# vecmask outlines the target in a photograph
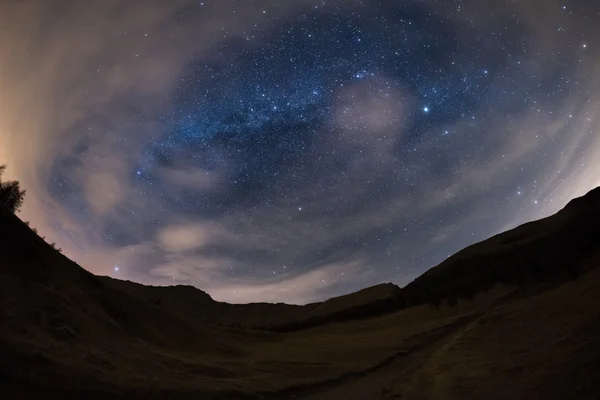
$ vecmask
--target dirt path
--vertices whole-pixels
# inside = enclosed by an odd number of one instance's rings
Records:
[[[412,399],[433,398],[447,399],[449,392],[447,379],[449,375],[444,373],[440,374],[435,364],[431,360],[444,353],[472,327],[476,324],[480,317],[501,304],[511,300],[518,292],[510,292],[491,304],[484,310],[461,317],[449,324],[414,336],[404,340],[405,346],[403,350],[391,356],[374,367],[330,381],[304,388],[288,391],[274,398],[281,399],[326,400],[331,399],[359,400],[370,399],[395,399],[408,398]],[[407,396],[399,394],[396,390],[400,385]]]
[[[403,349],[387,358],[378,364],[368,369],[343,376],[333,380],[306,387],[288,390],[271,398],[276,399],[308,399],[312,400],[339,399],[357,400],[382,398],[386,399],[393,398],[390,392],[391,384],[397,380],[399,373],[409,367],[413,370],[420,360],[426,360],[431,353],[440,346],[444,339],[462,329],[478,318],[481,314],[472,314],[459,318],[451,323],[411,337],[402,341],[406,344]]]
[[[412,368],[416,373],[411,374],[413,377],[411,384],[404,387],[396,381],[395,388],[391,390],[393,394],[391,398],[414,398],[435,399],[454,400],[453,392],[451,386],[453,381],[452,376],[452,371],[448,370],[441,370],[437,360],[442,359],[449,349],[462,338],[465,333],[478,323],[480,316],[472,320],[460,329],[450,334],[440,342],[426,354],[423,354],[423,360],[419,368]],[[402,391],[402,396],[397,392]]]

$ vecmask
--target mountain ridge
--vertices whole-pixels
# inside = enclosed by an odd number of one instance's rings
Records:
[[[172,311],[190,308],[190,302],[205,307],[199,312],[194,312],[195,306],[185,312],[187,318],[191,317],[219,325],[279,331],[287,331],[306,328],[324,323],[381,314],[409,306],[430,303],[437,305],[444,301],[453,303],[460,297],[469,297],[498,283],[520,283],[523,279],[507,279],[497,276],[478,287],[463,285],[450,294],[448,290],[433,292],[430,280],[437,275],[446,275],[441,271],[461,260],[483,258],[481,248],[490,243],[502,242],[503,246],[507,244],[517,245],[527,238],[536,238],[541,225],[547,232],[558,229],[555,224],[573,213],[583,215],[576,218],[579,231],[589,225],[588,215],[595,223],[599,220],[597,203],[600,203],[600,186],[581,197],[570,200],[566,206],[554,215],[535,221],[528,222],[508,231],[500,233],[466,247],[438,265],[433,267],[402,288],[390,282],[376,285],[318,302],[301,305],[265,302],[241,304],[232,304],[216,301],[205,291],[190,285],[160,286],[150,286],[103,276],[93,275],[53,249],[49,252],[55,260],[63,258],[58,265],[66,271],[66,264],[73,275],[83,274],[93,281],[95,285],[104,284],[117,290],[124,291],[145,303],[160,308],[165,306]],[[0,217],[5,221],[10,221],[11,229],[19,229],[35,247],[50,250],[49,246],[14,215],[4,212]],[[21,269],[17,272],[25,276],[36,270],[37,279],[44,277],[46,271],[35,269],[29,271]],[[248,320],[247,315],[260,315],[259,321]],[[477,256],[466,256],[473,251],[478,252]],[[567,274],[576,274],[576,269],[570,269]],[[272,319],[272,314],[286,316]],[[23,247],[23,243],[16,243],[15,248]],[[436,281],[450,279],[438,277]],[[528,232],[533,227],[536,232]]]

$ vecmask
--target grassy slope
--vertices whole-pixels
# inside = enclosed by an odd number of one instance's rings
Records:
[[[365,399],[442,400],[474,399],[555,400],[577,399],[582,400],[595,400],[600,398],[600,277],[600,269],[595,269],[577,279],[539,293],[517,293],[483,306],[481,296],[471,302],[459,302],[458,308],[480,305],[461,323],[432,340],[422,336],[416,337],[423,346],[413,347],[411,351],[368,374],[300,394],[297,399],[323,400],[330,399],[360,400]],[[433,316],[434,310],[418,307],[424,316]],[[416,326],[423,322],[410,320],[409,325]],[[442,307],[441,312],[452,310]]]
[[[390,392],[403,399],[454,399],[475,398],[498,399],[599,399],[600,394],[600,270],[596,269],[584,277],[537,295],[507,304],[486,314],[465,329],[450,338],[430,355],[425,363],[415,370],[407,371],[393,383]]]

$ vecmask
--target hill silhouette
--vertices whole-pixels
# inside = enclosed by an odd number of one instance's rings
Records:
[[[561,282],[575,277],[596,266],[591,260],[597,251],[600,240],[600,188],[595,188],[584,197],[573,200],[560,212],[544,219],[528,223],[466,248],[425,273],[402,290],[407,305],[421,304],[428,301],[437,304],[443,301],[454,303],[457,298],[471,298],[482,290],[486,290],[498,283],[513,284],[521,287],[544,282]]]
[[[11,398],[35,399],[118,398],[204,399],[209,398],[381,398],[433,399],[464,398],[538,398],[542,399],[600,398],[600,269],[600,189],[595,189],[551,217],[523,225],[462,250],[402,289],[392,284],[383,284],[323,302],[300,306],[266,303],[239,305],[217,302],[201,290],[188,286],[150,287],[91,274],[55,250],[12,213],[0,210],[0,390]]]
[[[333,298],[323,302],[307,304],[303,306],[280,303],[264,303],[232,304],[214,301],[207,293],[190,286],[150,287],[128,281],[123,281],[105,277],[98,278],[107,285],[126,292],[145,304],[157,306],[180,316],[209,324],[231,327],[267,330],[279,332],[288,332],[333,322],[382,314],[397,308],[400,288],[390,283],[373,286],[351,294]]]

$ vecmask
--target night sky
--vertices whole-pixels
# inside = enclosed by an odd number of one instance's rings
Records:
[[[600,184],[600,3],[596,1],[509,0],[421,1],[257,1],[248,0],[162,1],[30,1],[0,3],[0,163],[8,164],[7,177],[19,179],[28,193],[22,217],[82,266],[95,273],[150,284],[190,284],[209,292],[215,299],[234,302],[275,301],[298,303],[316,301],[389,280],[402,286],[463,247],[524,222],[554,213],[572,199]]]

